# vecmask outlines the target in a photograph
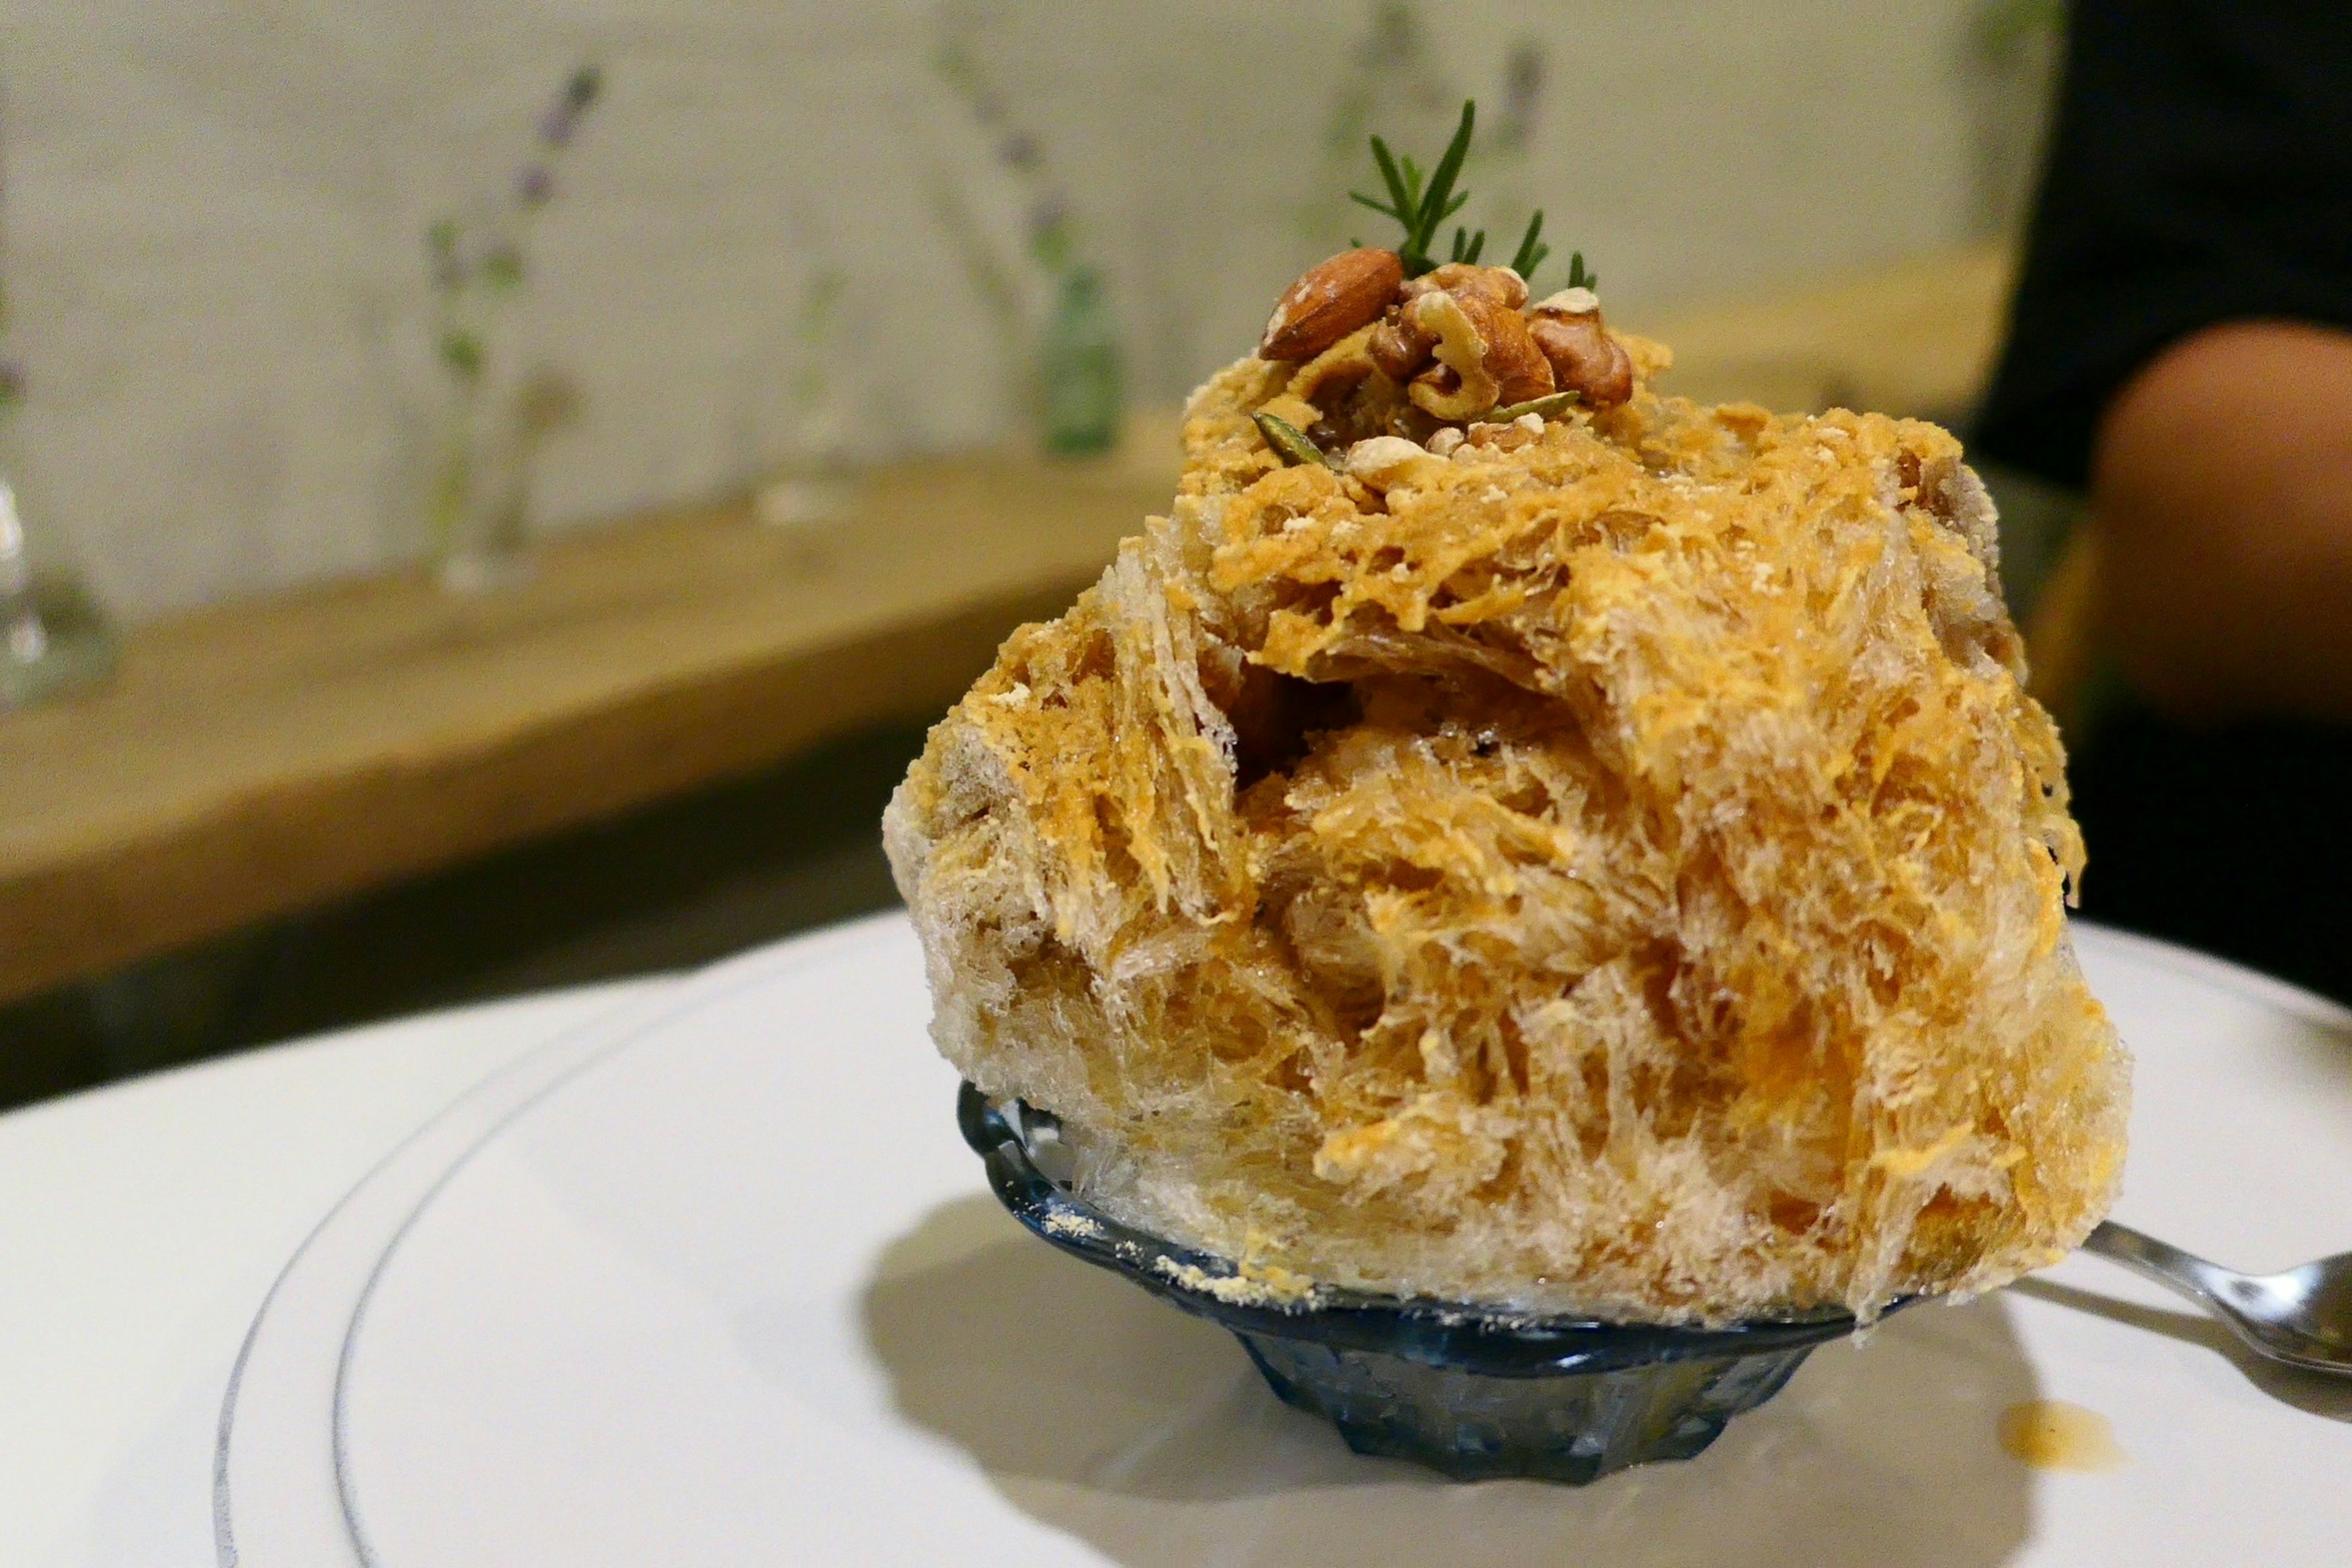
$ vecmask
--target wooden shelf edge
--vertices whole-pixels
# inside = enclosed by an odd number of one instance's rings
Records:
[[[33,994],[233,929],[297,912],[507,846],[604,819],[691,788],[742,776],[824,742],[865,729],[940,714],[990,663],[1002,641],[1018,624],[1058,614],[1097,574],[1089,570],[1017,593],[981,599],[935,620],[869,630],[837,643],[515,731],[478,749],[408,763],[394,761],[246,798],[198,823],[119,847],[101,866],[74,865],[0,881],[0,1002]]]

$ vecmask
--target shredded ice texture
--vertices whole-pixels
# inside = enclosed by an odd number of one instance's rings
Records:
[[[1024,627],[933,734],[886,816],[886,844],[926,951],[939,1047],[974,1083],[1062,1116],[1090,1196],[1120,1218],[1258,1268],[1360,1289],[1627,1321],[1715,1322],[1839,1304],[1867,1320],[1898,1295],[1983,1290],[2058,1258],[2112,1201],[2122,1163],[2127,1063],[2073,959],[2063,905],[2083,861],[2053,723],[2021,687],[2021,648],[1996,584],[1991,507],[1952,437],[1930,424],[1838,411],[1810,418],[1656,395],[1541,425],[1369,450],[1359,464],[1283,466],[1249,415],[1297,405],[1295,367],[1245,359],[1192,399],[1181,492],[1061,619]],[[1625,338],[1646,376],[1664,352]]]

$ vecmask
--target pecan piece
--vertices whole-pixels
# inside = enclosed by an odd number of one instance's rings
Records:
[[[1420,294],[1402,313],[1421,331],[1433,337],[1436,365],[1416,374],[1408,394],[1415,405],[1433,416],[1450,421],[1480,417],[1503,402],[1522,403],[1554,392],[1553,368],[1536,342],[1524,316],[1482,294],[1441,289]]]
[[[1435,338],[1434,352],[1438,363],[1416,376],[1407,392],[1412,403],[1442,421],[1455,422],[1475,417],[1496,406],[1499,387],[1486,363],[1487,338],[1481,331],[1481,319],[1501,313],[1488,301],[1474,298],[1465,300],[1443,289],[1419,294],[1406,308],[1405,314]]]
[[[1630,399],[1633,386],[1633,362],[1624,348],[1607,332],[1595,298],[1588,289],[1570,289],[1548,298],[1536,306],[1530,324],[1531,337],[1551,366],[1558,388],[1576,393],[1586,406],[1598,410],[1618,405]]]
[[[1277,301],[1257,351],[1262,359],[1291,363],[1307,362],[1380,317],[1402,282],[1402,263],[1393,251],[1367,247],[1342,252],[1299,276]]]
[[[1404,284],[1401,292],[1408,299],[1438,289],[1463,298],[1479,297],[1507,310],[1517,310],[1528,303],[1528,290],[1524,279],[1508,267],[1486,267],[1472,263],[1448,262]]]
[[[1528,321],[1514,306],[1492,305],[1475,318],[1486,344],[1484,364],[1497,383],[1497,402],[1515,405],[1554,394],[1557,384],[1553,366],[1533,335]],[[1474,299],[1473,308],[1488,303],[1482,299]]]
[[[1388,311],[1386,319],[1374,328],[1365,346],[1372,363],[1385,375],[1401,384],[1411,381],[1429,362],[1436,341],[1434,334],[1423,330],[1403,307],[1394,307]]]

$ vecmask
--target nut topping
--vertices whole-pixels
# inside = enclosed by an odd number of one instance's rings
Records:
[[[1387,490],[1406,480],[1416,464],[1432,461],[1432,454],[1417,443],[1402,437],[1382,436],[1354,443],[1344,455],[1345,472],[1376,489]]]
[[[1556,296],[1540,305],[1530,327],[1531,337],[1551,367],[1559,388],[1575,392],[1587,406],[1597,410],[1615,406],[1630,399],[1633,387],[1633,368],[1628,353],[1606,331],[1597,310],[1570,314],[1551,308]],[[1570,294],[1590,291],[1566,290]]]
[[[1379,319],[1403,282],[1403,264],[1393,251],[1369,247],[1342,252],[1300,276],[1279,299],[1257,351],[1261,359],[1298,363],[1310,360],[1351,333]]]
[[[1404,321],[1433,339],[1436,366],[1416,374],[1407,394],[1425,413],[1450,421],[1478,417],[1503,402],[1518,403],[1543,397],[1556,390],[1552,368],[1518,310],[1479,293],[1436,290],[1419,294],[1400,313]]]
[[[1526,305],[1529,293],[1524,279],[1508,267],[1489,268],[1471,263],[1450,262],[1404,283],[1398,294],[1402,304],[1427,292],[1443,290],[1462,298],[1481,298],[1507,310],[1517,310]]]
[[[1450,262],[1401,286],[1398,303],[1369,335],[1365,350],[1372,363],[1392,381],[1422,388],[1410,395],[1424,410],[1444,418],[1473,417],[1486,411],[1477,404],[1485,381],[1494,381],[1498,400],[1514,403],[1530,401],[1555,392],[1556,376],[1519,312],[1528,292],[1524,280],[1513,269]],[[1478,343],[1476,374],[1466,368],[1469,352],[1462,343],[1450,352],[1441,346],[1440,321],[1456,309],[1466,315]],[[1452,304],[1433,307],[1426,302],[1443,298]]]
[[[1367,342],[1368,356],[1381,372],[1400,384],[1409,382],[1429,361],[1436,341],[1434,335],[1425,331],[1400,307],[1388,311],[1388,318],[1374,328]]]
[[[1487,338],[1481,329],[1484,320],[1502,313],[1487,301],[1439,290],[1419,295],[1405,309],[1405,314],[1435,338],[1434,353],[1439,364],[1415,377],[1407,393],[1414,404],[1435,418],[1453,423],[1477,416],[1496,405],[1499,386],[1486,364]]]
[[[1485,365],[1497,383],[1497,403],[1515,404],[1533,400],[1554,393],[1557,384],[1553,368],[1531,333],[1529,322],[1515,307],[1490,303],[1475,296],[1469,304],[1486,343]]]
[[[1585,315],[1597,313],[1600,309],[1600,299],[1591,289],[1580,286],[1559,290],[1534,306],[1534,314]]]

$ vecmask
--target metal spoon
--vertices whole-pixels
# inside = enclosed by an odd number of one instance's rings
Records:
[[[2202,1305],[2259,1353],[2293,1365],[2339,1373],[2352,1373],[2352,1253],[2338,1254],[2274,1275],[2251,1276],[2228,1269],[2111,1221],[2098,1225],[2084,1241],[2084,1249],[2118,1262]]]

